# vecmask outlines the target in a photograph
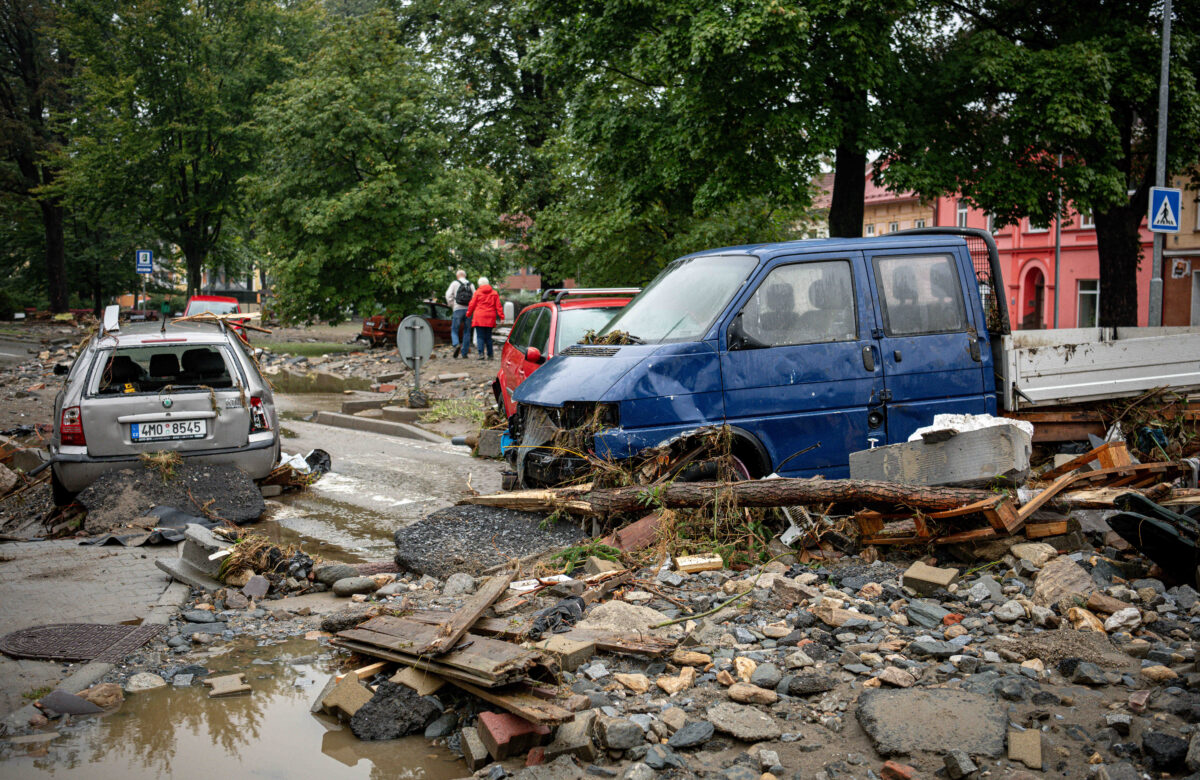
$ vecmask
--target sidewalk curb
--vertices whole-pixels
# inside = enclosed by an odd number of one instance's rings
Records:
[[[190,588],[185,584],[172,580],[143,620],[144,624],[165,626],[189,596]],[[101,662],[89,662],[80,667],[54,687],[69,693],[76,693],[89,687],[112,670],[116,664]],[[0,723],[9,733],[27,728],[30,718],[39,711],[32,703],[23,706],[7,716]]]

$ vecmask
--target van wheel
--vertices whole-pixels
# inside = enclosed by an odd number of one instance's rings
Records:
[[[693,464],[684,469],[678,475],[677,480],[683,482],[697,482],[717,480],[720,472],[719,462],[714,459]],[[736,456],[732,455],[730,457],[733,474],[737,479],[748,480],[752,479],[751,473],[743,461]]]
[[[59,479],[57,474],[51,466],[51,480],[52,498],[56,507],[64,507],[74,502],[77,494],[66,489]]]

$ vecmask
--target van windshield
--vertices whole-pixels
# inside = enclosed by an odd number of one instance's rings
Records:
[[[757,257],[742,255],[716,255],[681,259],[670,264],[626,307],[600,332],[601,336],[618,331],[626,333],[637,343],[656,343],[692,341],[702,338],[741,287],[758,264]]]
[[[93,379],[93,392],[101,395],[146,392],[162,392],[174,389],[185,391],[201,386],[217,389],[230,388],[236,386],[221,348],[211,345],[184,344],[149,347],[125,347],[99,352],[97,358],[98,375]]]

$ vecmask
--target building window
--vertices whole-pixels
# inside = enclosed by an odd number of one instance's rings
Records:
[[[985,218],[986,220],[986,228],[989,233],[995,234],[997,231],[995,223],[995,219],[992,214],[988,213]]]
[[[888,233],[896,233],[899,229],[899,223],[894,221],[893,222],[889,222],[888,227]]]
[[[1099,285],[1098,280],[1077,280],[1077,295],[1078,299],[1077,308],[1077,327],[1097,327],[1098,319]]]
[[[1095,225],[1093,213],[1089,211],[1085,213],[1080,212],[1080,229],[1094,229]]]
[[[1196,216],[1194,228],[1194,231],[1200,232],[1200,194],[1194,200],[1196,207]]]
[[[1048,225],[1037,225],[1031,218],[1027,222],[1027,233],[1044,233],[1048,231]]]
[[[926,227],[926,219],[918,219],[914,221],[914,228],[920,229]]]
[[[956,225],[961,228],[964,228],[968,226],[968,221],[969,207],[966,201],[960,198],[957,203],[956,221]]]
[[[876,235],[876,227],[873,223],[865,225],[865,236],[871,237]]]

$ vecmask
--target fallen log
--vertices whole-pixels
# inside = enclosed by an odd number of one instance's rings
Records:
[[[667,508],[703,508],[718,500],[730,500],[740,507],[770,507],[840,503],[899,505],[934,511],[949,510],[995,497],[987,490],[920,486],[860,480],[791,479],[786,478],[728,483],[709,482],[675,483],[653,489],[637,486],[582,491],[578,488],[521,491],[466,498],[463,503],[545,512],[561,510],[590,515],[614,515],[644,511],[649,502]]]

